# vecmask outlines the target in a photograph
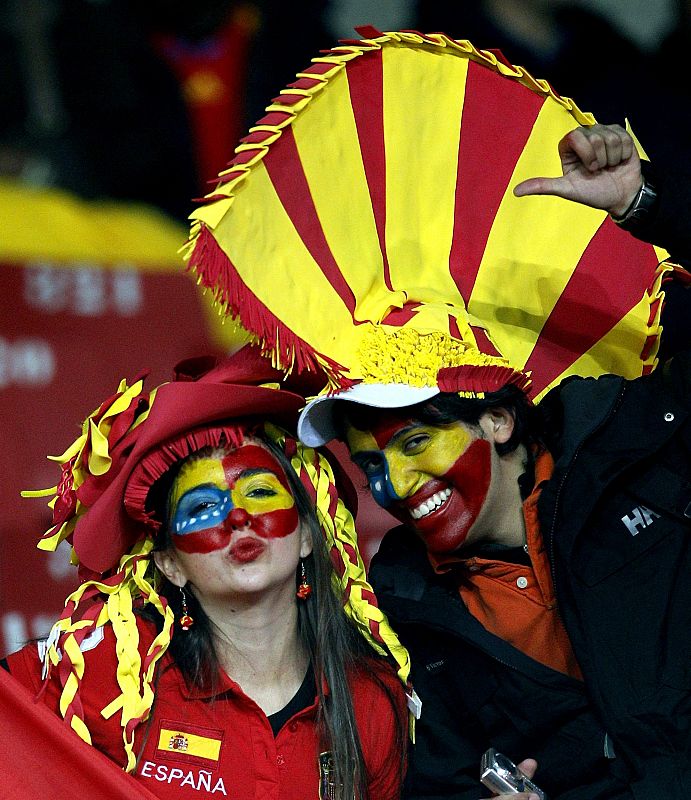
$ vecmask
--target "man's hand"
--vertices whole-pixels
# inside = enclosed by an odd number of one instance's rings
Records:
[[[514,194],[519,197],[529,195],[553,195],[606,211],[616,217],[622,216],[632,203],[643,183],[639,157],[631,137],[620,125],[598,125],[578,127],[564,137],[558,144],[563,176],[558,178],[538,177],[524,181],[515,187]]]
[[[536,794],[527,792],[521,792],[519,793],[496,795],[494,800],[540,800]],[[537,769],[537,762],[533,759],[525,759],[517,765],[518,767],[527,777],[532,779]]]

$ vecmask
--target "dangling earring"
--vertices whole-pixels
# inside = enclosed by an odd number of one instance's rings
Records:
[[[312,592],[312,588],[307,579],[304,563],[301,559],[301,581],[296,592],[296,596],[301,600],[307,600]]]
[[[186,632],[194,623],[193,617],[189,616],[186,595],[183,588],[179,586],[182,598],[182,614],[179,620],[179,623],[182,630]]]

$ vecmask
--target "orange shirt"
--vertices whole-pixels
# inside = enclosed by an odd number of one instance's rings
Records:
[[[542,486],[551,476],[554,466],[553,458],[546,450],[537,455],[535,466],[536,475],[535,488],[523,504],[526,533],[526,545],[532,566],[517,564],[479,557],[473,557],[461,561],[459,592],[468,610],[490,631],[534,659],[562,673],[581,679],[581,671],[574,655],[565,629],[558,613],[549,563],[539,527],[537,504]]]

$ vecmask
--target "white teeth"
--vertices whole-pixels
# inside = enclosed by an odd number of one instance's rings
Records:
[[[453,491],[449,488],[448,488],[436,493],[416,508],[410,510],[411,516],[417,520],[427,515],[437,509],[447,501]]]

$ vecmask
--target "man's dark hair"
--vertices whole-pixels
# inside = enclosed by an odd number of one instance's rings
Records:
[[[495,392],[487,393],[483,399],[461,397],[456,393],[444,392],[425,402],[408,407],[405,411],[412,418],[425,424],[442,425],[460,421],[472,427],[479,427],[479,420],[483,414],[491,409],[500,407],[506,409],[514,418],[514,429],[508,441],[494,445],[499,456],[513,452],[522,443],[530,450],[531,445],[541,442],[539,418],[535,407],[527,397],[523,391],[512,385],[508,385]],[[359,430],[366,430],[370,425],[372,408],[345,401],[335,403],[334,416],[340,438],[345,438],[345,424],[349,423]],[[398,413],[404,409],[391,409]]]

